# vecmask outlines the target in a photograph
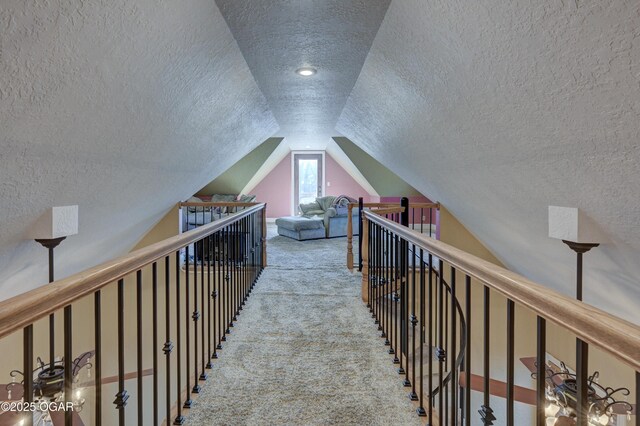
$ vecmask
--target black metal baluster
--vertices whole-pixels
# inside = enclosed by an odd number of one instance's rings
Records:
[[[215,354],[215,283],[215,279],[212,275],[212,257],[214,252],[213,243],[213,235],[208,235],[208,254],[209,252],[207,268],[208,266],[208,278],[207,285],[208,303],[207,307],[208,319],[208,359],[206,368],[211,370],[212,366],[211,359],[213,359]],[[211,352],[213,347],[213,353]],[[212,288],[212,283],[213,285],[213,291]]]
[[[635,406],[636,422],[636,426],[639,426],[640,422],[640,413],[637,411],[640,410],[640,372],[636,370],[635,379]]]
[[[189,245],[184,248],[186,252],[185,279],[185,346],[186,384],[187,391],[183,407],[189,409],[193,403],[190,396],[191,383],[190,354],[190,348],[191,344],[190,339],[190,321],[191,317],[190,312],[190,299],[189,295],[190,273],[189,269],[190,265],[189,254]],[[195,255],[194,260],[195,262]]]
[[[513,301],[509,299],[507,301],[507,396],[507,416],[506,420],[508,426],[514,426],[514,341],[515,305]]]
[[[193,299],[194,299],[192,316],[191,317],[193,324],[194,346],[193,360],[194,362],[194,383],[191,392],[194,393],[199,393],[201,389],[198,381],[199,377],[198,370],[199,372],[198,361],[198,347],[199,349],[198,340],[198,323],[200,315],[198,308],[198,253],[197,251],[198,243],[194,243],[193,281]]]
[[[165,391],[166,395],[166,410],[165,417],[168,422],[171,417],[171,365],[170,354],[173,348],[173,344],[170,340],[171,336],[171,329],[170,298],[170,257],[166,255],[165,260],[165,342],[163,348],[163,352],[165,356],[166,383],[166,387]]]
[[[359,197],[358,204],[359,213],[358,215],[359,221],[358,219],[359,232],[358,237],[359,235],[358,242],[358,271],[362,271],[363,264],[362,251],[362,246],[363,224],[363,211],[364,205],[362,197]],[[369,220],[369,229],[371,229],[371,223]],[[371,233],[369,233],[369,237],[371,237]],[[371,257],[368,258],[371,260]]]
[[[374,259],[375,271],[375,290],[376,294],[375,298],[376,302],[376,319],[375,323],[378,325],[378,331],[382,331],[380,320],[381,322],[381,313],[380,309],[381,297],[380,266],[379,262],[380,258],[380,240],[379,235],[381,230],[379,225],[375,224],[374,225],[375,230],[374,235],[374,240],[375,244],[374,253],[375,261]]]
[[[588,414],[589,410],[588,391],[588,361],[589,349],[588,344],[580,339],[576,339],[576,352],[577,356],[576,373],[577,397],[577,426],[587,426],[589,422]]]
[[[176,373],[177,415],[174,421],[174,425],[181,425],[184,423],[185,419],[182,413],[182,392],[181,383],[182,373],[181,350],[181,315],[180,278],[181,272],[180,251],[178,250],[175,257],[176,262],[176,336],[177,354]],[[169,355],[166,351],[167,355],[167,359],[169,359]],[[187,399],[188,397],[188,391],[187,393]]]
[[[399,345],[401,342],[401,323],[399,315],[399,302],[400,298],[399,293],[399,283],[400,279],[399,262],[399,238],[397,234],[394,234],[394,266],[393,270],[394,294],[393,298],[395,309],[394,320],[395,318],[395,336],[394,355],[393,364],[400,364],[399,354],[401,358],[401,349]]]
[[[23,381],[23,401],[28,407],[33,401],[34,390],[33,381],[33,324],[26,326],[23,330],[23,368],[24,374]],[[24,425],[31,426],[33,425],[33,414],[28,411],[24,417]]]
[[[457,391],[458,383],[456,367],[457,335],[457,318],[456,301],[457,303],[456,294],[456,271],[455,267],[451,266],[451,296],[450,300],[451,322],[451,347],[450,358],[451,382],[450,380],[451,388],[451,420],[452,424],[457,425],[458,421]]]
[[[418,397],[416,390],[416,337],[418,320],[416,314],[416,270],[415,266],[416,250],[416,246],[412,244],[411,257],[412,258],[410,272],[412,286],[411,291],[411,312],[410,321],[412,328],[412,347],[411,351],[412,355],[412,377],[411,379],[412,389],[409,396],[412,401],[417,401]],[[413,211],[415,214],[415,209]]]
[[[377,261],[378,267],[377,279],[379,294],[378,292],[379,306],[378,316],[380,321],[379,328],[381,332],[380,337],[385,338],[386,336],[384,326],[385,320],[384,316],[385,312],[385,296],[386,288],[384,284],[384,272],[383,257],[384,243],[383,245],[384,237],[384,231],[382,226],[378,225],[378,242],[377,251],[378,257]]]
[[[136,308],[137,334],[137,410],[138,424],[143,425],[143,368],[142,345],[142,331],[143,327],[142,322],[142,271],[138,270],[136,273],[136,298],[137,304]]]
[[[373,278],[372,274],[373,270],[372,263],[373,252],[372,235],[373,225],[371,221],[367,221],[368,233],[369,242],[367,247],[368,253],[368,266],[367,264],[368,272],[368,280],[369,304],[370,313],[372,314],[372,317],[375,317],[374,312],[374,304],[375,304],[373,288]]]
[[[370,277],[373,294],[373,316],[375,319],[374,324],[378,325],[378,302],[377,275],[377,246],[376,248],[377,243],[376,238],[378,229],[376,223],[371,224],[372,229],[372,233],[370,235],[370,243],[372,247],[372,257],[368,260],[372,267],[372,274]]]
[[[238,243],[238,229],[237,222],[232,224],[233,234],[232,240],[233,244],[232,259],[232,272],[233,304],[233,317],[232,322],[237,322],[238,309],[239,305],[238,300],[239,300],[238,295],[239,291],[238,290],[238,250],[239,252]]]
[[[201,362],[202,370],[199,378],[202,382],[207,379],[207,376],[205,368],[206,364],[206,348],[205,350],[206,342],[205,335],[206,327],[205,320],[208,310],[205,310],[205,303],[208,303],[209,299],[209,292],[205,297],[205,243],[207,236],[200,241],[201,247],[201,265],[200,269],[201,275],[200,285],[201,297],[201,314],[202,320],[200,321],[201,325]]]
[[[433,323],[434,316],[433,309],[433,264],[433,257],[431,253],[428,253],[428,269],[429,273],[428,280],[428,320],[426,325],[428,328],[428,386],[429,397],[428,406],[428,420],[430,424],[433,424],[433,406],[434,402],[433,389]]]
[[[445,353],[449,355],[449,360],[456,355],[450,350],[449,341],[449,315],[448,311],[449,307],[449,293],[447,290],[445,281],[445,287],[443,288],[444,298],[444,312],[443,316],[444,326],[444,343]],[[444,398],[444,424],[449,424],[449,381],[444,381],[444,387],[442,390]],[[443,363],[445,377],[447,376],[448,370],[448,365],[446,357]]]
[[[380,315],[380,318],[382,326],[382,332],[380,337],[384,338],[384,344],[386,345],[388,341],[387,316],[387,293],[388,289],[385,278],[386,274],[385,268],[384,253],[384,244],[386,231],[381,225],[380,230],[380,281],[382,293],[382,299],[381,301],[382,311]]]
[[[385,278],[387,290],[386,289],[387,304],[388,308],[387,315],[388,320],[387,325],[388,332],[387,333],[387,339],[384,343],[389,346],[388,353],[393,355],[395,352],[393,348],[394,328],[393,308],[394,300],[394,290],[392,256],[392,246],[391,242],[394,234],[387,230],[385,242],[385,261],[386,265]]]
[[[483,390],[484,402],[479,412],[481,416],[482,420],[485,425],[492,425],[494,420],[496,419],[490,406],[490,289],[484,285],[484,344],[483,342],[484,351],[483,359],[484,365],[484,386]]]
[[[230,247],[230,228],[226,227],[225,230],[224,258],[225,298],[225,313],[226,335],[231,333],[230,329],[233,325],[231,323],[231,316],[232,318],[231,309],[231,282],[229,265]]]
[[[118,388],[119,390],[114,401],[114,403],[119,411],[119,426],[125,426],[125,409],[129,396],[124,387],[125,375],[124,342],[124,337],[125,333],[124,326],[124,280],[120,279],[118,282]]]
[[[546,426],[546,420],[545,410],[546,400],[545,396],[546,388],[546,320],[538,315],[537,320],[537,348],[536,371],[536,392],[537,396],[536,407],[536,426]]]
[[[409,312],[409,300],[410,296],[409,279],[409,242],[403,239],[403,275],[402,302],[404,311],[403,318],[403,353],[405,357],[405,361],[404,365],[405,369],[405,377],[403,381],[403,387],[411,387],[411,382],[409,378],[409,327],[410,323]],[[403,225],[408,227],[408,205],[407,205],[403,214]]]
[[[465,363],[465,378],[466,384],[464,396],[465,396],[464,412],[465,426],[470,426],[471,417],[470,414],[471,384],[471,279],[469,275],[465,275],[465,305],[466,327]]]
[[[443,261],[439,259],[438,282],[437,292],[438,294],[438,305],[437,309],[438,321],[438,329],[437,333],[438,341],[438,346],[436,355],[438,359],[438,372],[439,376],[438,395],[438,415],[442,417],[445,413],[443,409],[443,404],[444,400],[443,393],[443,365],[446,360],[446,354],[443,342],[443,337],[444,329],[443,325],[444,301],[444,281],[443,283],[444,268]]]
[[[100,426],[102,423],[102,350],[101,327],[101,291],[99,290],[94,293],[94,340],[95,350],[93,366],[95,381],[95,412],[94,421],[96,426]]]
[[[222,258],[222,234],[220,230],[214,235],[215,245],[215,261],[216,267],[215,276],[217,276],[217,296],[218,318],[218,322],[217,326],[218,336],[216,350],[221,350],[222,348],[221,342],[224,340],[224,325],[223,316],[224,306],[223,291]]]
[[[153,261],[152,266],[152,343],[152,349],[153,377],[153,425],[159,425],[158,418],[158,352],[159,348],[158,343],[157,320],[157,263]],[[140,313],[142,313],[142,309],[140,309]],[[142,377],[138,380],[142,381]]]
[[[405,338],[406,340],[405,329],[407,324],[405,317],[405,299],[407,298],[407,294],[405,286],[405,276],[404,263],[405,249],[404,251],[405,243],[403,238],[399,237],[398,242],[399,249],[398,256],[398,266],[400,285],[400,338],[400,365],[398,368],[398,374],[402,375],[405,374],[405,365],[408,371],[409,370],[406,346],[405,345]],[[404,379],[403,384],[404,386]]]
[[[420,295],[420,300],[419,337],[420,335],[419,342],[420,345],[419,352],[420,359],[419,364],[419,406],[417,410],[418,416],[426,416],[426,412],[424,408],[424,351],[425,329],[425,273],[424,250],[420,248],[419,264],[420,266],[419,271],[420,281],[419,285]]]

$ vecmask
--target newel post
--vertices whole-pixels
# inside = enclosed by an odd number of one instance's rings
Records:
[[[267,267],[267,243],[266,245],[267,237],[267,205],[265,202],[262,212],[262,268]]]
[[[369,220],[361,213],[361,218],[362,216],[360,239],[362,246],[361,254],[362,270],[362,276],[361,293],[362,299],[365,304],[369,304],[369,278],[368,274],[369,258],[369,226],[368,224]]]
[[[347,268],[351,271],[353,271],[353,249],[352,245],[353,233],[352,214],[353,204],[349,202],[348,206],[347,233]]]

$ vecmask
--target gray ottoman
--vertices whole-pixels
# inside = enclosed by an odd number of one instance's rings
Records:
[[[305,240],[325,238],[326,234],[322,219],[309,218],[298,216],[292,216],[288,217],[277,218],[275,222],[277,226],[278,235],[286,236],[300,241]]]

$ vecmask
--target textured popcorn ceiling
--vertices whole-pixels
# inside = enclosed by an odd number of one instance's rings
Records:
[[[263,92],[280,126],[277,136],[285,136],[284,143],[295,149],[324,149],[335,134],[335,124],[357,78],[365,58],[389,4],[390,0],[325,0],[321,1],[301,0],[216,0],[260,88]],[[304,66],[317,68],[317,74],[307,78],[296,75],[295,70]]]
[[[420,191],[443,204],[510,268],[568,294],[575,294],[575,256],[561,241],[548,238],[547,213],[549,205],[579,207],[607,235],[606,243],[585,255],[585,301],[640,324],[640,102],[640,4],[636,0],[600,1],[498,1],[405,0],[392,1],[357,82],[338,121],[337,129]]]
[[[79,204],[80,231],[56,249],[58,277],[67,275],[127,251],[176,201],[188,197],[272,135],[281,136],[293,148],[321,145],[340,132],[421,192],[442,203],[510,268],[570,295],[574,290],[574,255],[560,241],[548,239],[548,205],[579,207],[601,230],[607,242],[585,255],[585,300],[640,324],[640,128],[640,4],[635,0],[598,1],[402,0],[387,1],[235,0],[137,1],[1,0],[0,9],[0,299],[46,282],[46,251],[25,237],[28,229],[50,206]],[[301,65],[315,65],[319,74],[307,80],[293,73]]]
[[[177,201],[187,198],[279,129],[264,97],[257,86],[238,47],[215,3],[208,0],[170,1],[138,0],[79,1],[1,0],[0,13],[0,300],[46,282],[47,251],[26,236],[29,228],[50,206],[79,204],[79,234],[68,238],[56,251],[57,277],[64,276],[127,252]]]

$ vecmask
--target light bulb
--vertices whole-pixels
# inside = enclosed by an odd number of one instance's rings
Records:
[[[609,418],[606,414],[602,414],[598,419],[600,425],[605,426],[609,424]]]
[[[558,413],[560,409],[559,405],[552,403],[548,403],[545,409],[545,416],[548,417],[555,417],[557,413]]]
[[[81,397],[81,390],[79,389],[77,390],[76,390],[75,394],[75,398],[78,399],[82,398]]]

